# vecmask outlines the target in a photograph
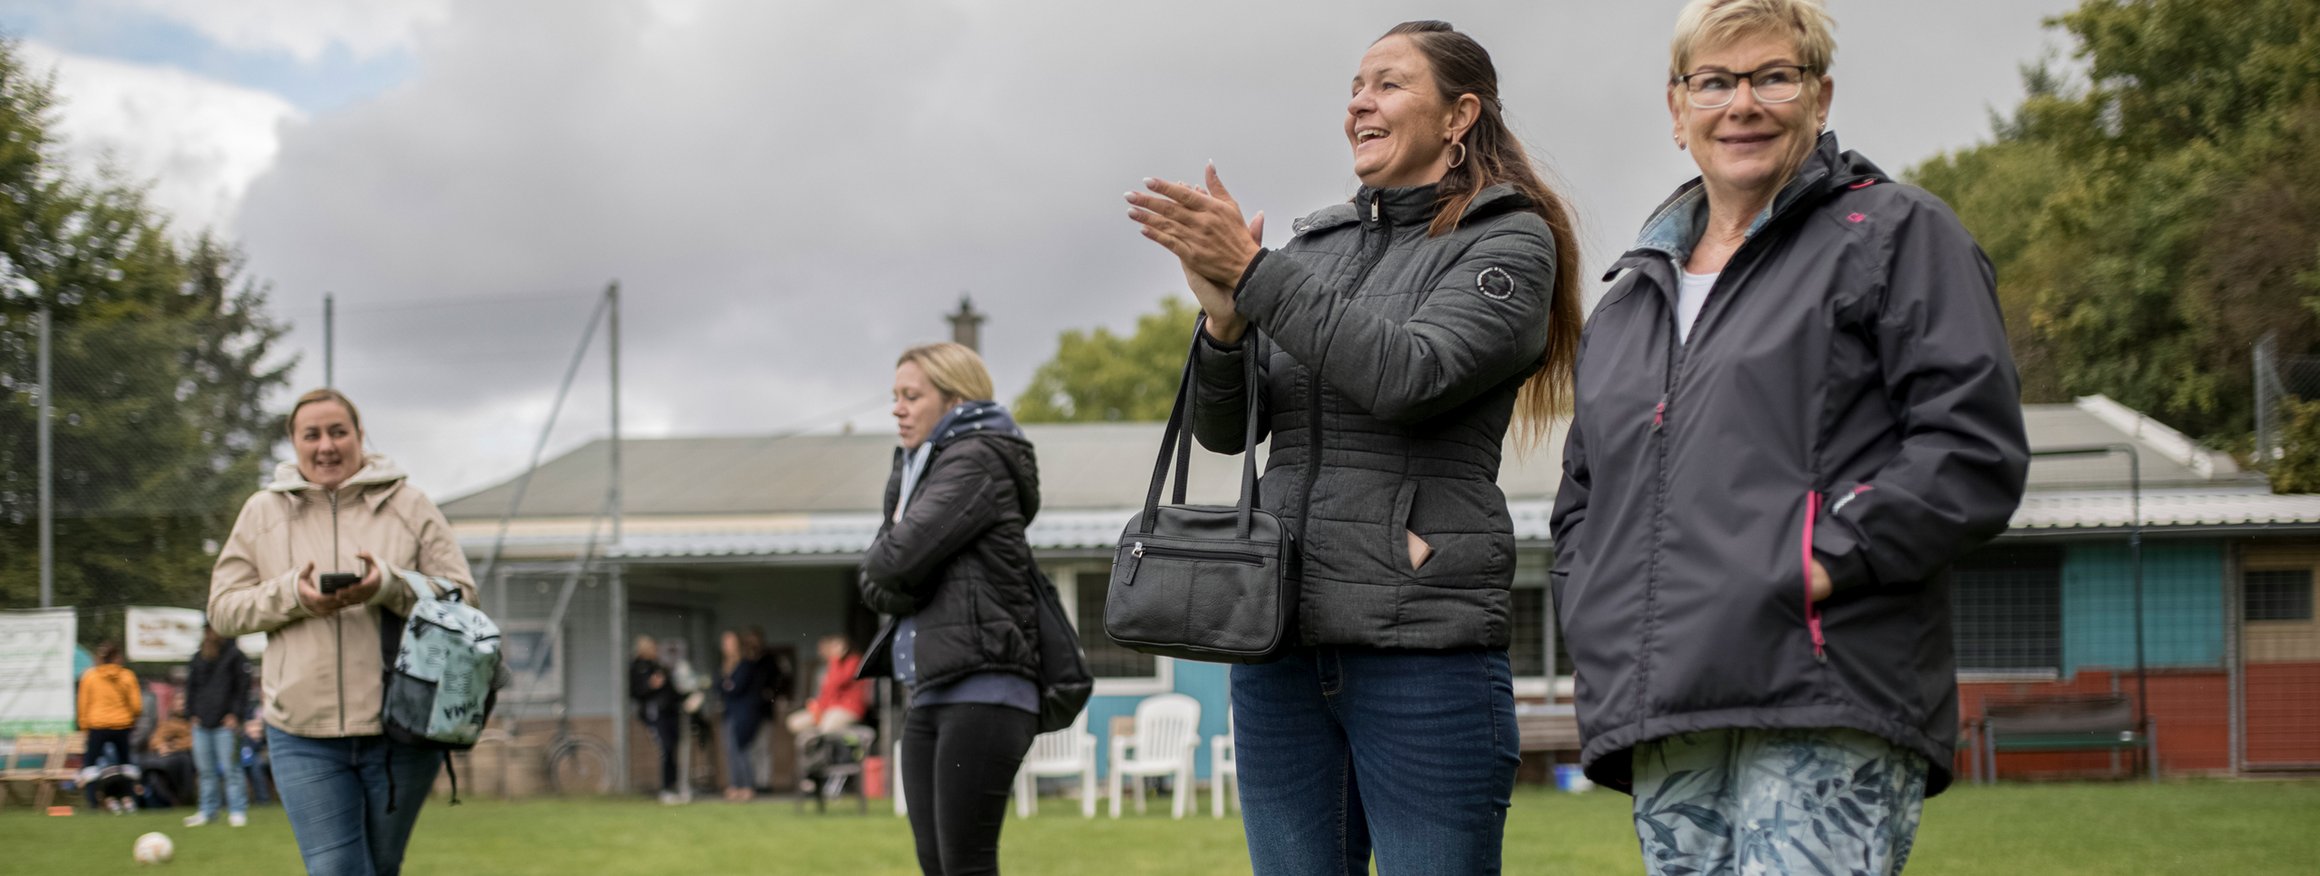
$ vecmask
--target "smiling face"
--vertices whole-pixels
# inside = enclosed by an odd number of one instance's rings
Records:
[[[892,414],[897,420],[900,443],[905,450],[915,450],[926,441],[932,429],[956,401],[939,391],[916,362],[906,360],[896,367]]]
[[[363,461],[361,433],[345,406],[335,401],[323,400],[308,403],[297,408],[292,419],[292,438],[301,476],[309,483],[327,490],[335,490],[358,471]]]
[[[1379,40],[1365,53],[1353,82],[1343,129],[1353,152],[1354,171],[1364,185],[1380,188],[1415,186],[1439,182],[1447,171],[1453,133],[1462,134],[1465,125],[1455,125],[1457,105],[1443,100],[1430,63],[1408,37],[1396,35]]]
[[[1668,92],[1669,107],[1679,141],[1690,151],[1703,176],[1711,200],[1760,207],[1768,203],[1813,150],[1833,96],[1833,79],[1807,71],[1805,91],[1790,102],[1760,103],[1751,83],[1737,84],[1730,105],[1712,109],[1693,108],[1683,85],[1671,85]],[[1803,64],[1792,40],[1767,34],[1744,34],[1734,39],[1694,51],[1687,74],[1706,71],[1747,72],[1778,64]]]

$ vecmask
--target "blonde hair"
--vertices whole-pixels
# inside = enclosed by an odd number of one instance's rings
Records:
[[[912,347],[903,352],[896,362],[897,367],[904,363],[915,363],[939,392],[957,401],[986,401],[995,399],[993,382],[982,359],[973,349],[953,342],[937,342]]]
[[[362,429],[359,412],[353,402],[340,392],[332,388],[321,388],[307,391],[299,397],[284,422],[286,432],[295,440],[295,418],[298,411],[308,404],[323,402],[335,402],[345,409],[356,432],[360,433]]]
[[[1669,73],[1671,82],[1688,71],[1692,55],[1702,47],[1720,45],[1745,36],[1768,35],[1790,39],[1800,56],[1795,60],[1814,74],[1829,72],[1835,51],[1834,22],[1821,0],[1693,0],[1681,11],[1670,47],[1671,55]]]

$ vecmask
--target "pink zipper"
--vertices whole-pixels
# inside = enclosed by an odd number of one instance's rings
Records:
[[[1812,596],[1812,555],[1813,535],[1820,495],[1817,491],[1807,490],[1801,551],[1804,588],[1805,614],[1816,660],[1826,663],[1825,645],[1820,612]]]

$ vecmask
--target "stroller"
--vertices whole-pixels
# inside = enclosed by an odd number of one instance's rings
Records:
[[[826,812],[828,803],[837,799],[850,789],[857,795],[859,812],[867,813],[867,795],[861,785],[864,760],[873,749],[877,732],[870,726],[857,724],[806,738],[800,742],[800,796],[796,799],[799,810],[809,796],[816,802],[817,812]]]
[[[138,797],[143,793],[141,768],[132,764],[109,764],[100,766],[88,766],[80,771],[77,780],[86,791],[91,809],[102,808],[117,815],[130,814],[136,812]]]

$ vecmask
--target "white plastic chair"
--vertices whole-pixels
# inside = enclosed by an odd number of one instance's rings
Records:
[[[1232,714],[1228,708],[1228,733],[1211,738],[1211,794],[1212,816],[1221,819],[1226,812],[1228,796],[1234,808],[1239,808],[1237,792],[1237,758],[1233,733]],[[1232,786],[1229,795],[1227,788],[1228,783]]]
[[[1080,800],[1083,817],[1094,817],[1096,804],[1097,747],[1094,735],[1086,729],[1086,716],[1084,710],[1073,725],[1062,730],[1038,735],[1024,758],[1016,780],[1015,797],[1017,815],[1031,817],[1037,810],[1037,779],[1043,777],[1079,776],[1081,787]]]
[[[1110,740],[1109,785],[1112,818],[1119,818],[1123,778],[1135,778],[1137,812],[1144,812],[1144,779],[1156,776],[1174,776],[1172,811],[1174,819],[1184,818],[1192,800],[1195,757],[1199,741],[1200,704],[1190,696],[1174,693],[1151,696],[1139,703],[1134,714],[1134,732],[1132,738],[1114,737]]]

